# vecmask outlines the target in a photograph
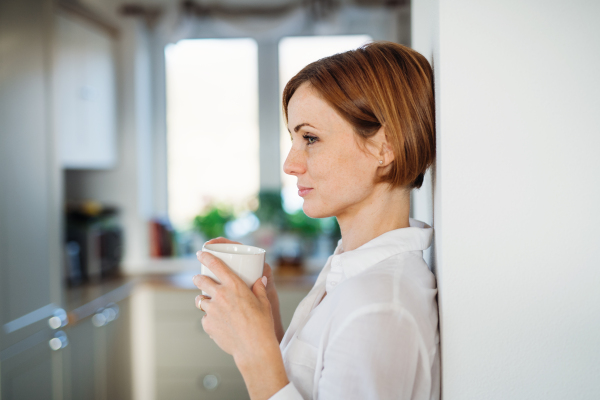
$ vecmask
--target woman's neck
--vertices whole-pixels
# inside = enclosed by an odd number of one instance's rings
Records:
[[[410,193],[400,188],[388,190],[384,184],[380,184],[370,197],[337,217],[338,222],[341,230],[343,247],[343,251],[350,251],[355,249],[375,238],[383,234],[392,230],[409,227],[410,197]]]

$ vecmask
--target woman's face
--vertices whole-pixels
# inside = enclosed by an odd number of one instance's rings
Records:
[[[295,92],[288,105],[288,128],[292,137],[292,147],[284,164],[284,173],[298,177],[299,195],[304,198],[303,210],[309,217],[316,218],[335,216],[352,215],[364,205],[372,202],[377,171],[379,164],[377,157],[368,153],[359,147],[358,138],[351,125],[347,122],[328,105],[308,83],[304,83]]]

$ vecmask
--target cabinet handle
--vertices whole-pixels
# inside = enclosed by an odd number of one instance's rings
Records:
[[[67,346],[69,342],[67,336],[64,331],[60,331],[56,332],[53,338],[49,340],[49,345],[52,350],[55,351],[59,350]]]
[[[101,327],[106,325],[111,322],[117,319],[119,315],[119,308],[117,304],[112,303],[112,304],[107,305],[107,307],[100,309],[96,312],[92,318],[92,324],[97,327]]]
[[[220,382],[218,377],[216,375],[212,374],[206,374],[202,379],[202,384],[204,388],[210,391],[214,390],[218,387]]]
[[[55,330],[65,326],[68,324],[68,319],[67,314],[65,310],[61,308],[57,308],[53,313],[53,314],[54,315],[49,318],[48,323],[51,328]]]

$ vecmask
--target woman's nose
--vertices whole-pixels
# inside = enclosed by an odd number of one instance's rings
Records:
[[[303,156],[303,152],[292,147],[284,163],[283,168],[284,172],[289,175],[300,175],[306,172],[306,163]]]

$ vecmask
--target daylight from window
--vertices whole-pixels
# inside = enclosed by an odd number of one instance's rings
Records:
[[[369,35],[341,35],[334,36],[285,37],[279,42],[279,79],[280,93],[281,95],[286,83],[306,65],[327,56],[357,48],[373,40]],[[296,177],[285,174],[282,168],[282,195],[286,211],[293,212],[301,208],[303,201],[297,194],[297,181]],[[281,122],[281,163],[282,167],[291,147],[290,135],[284,124],[282,115]]]
[[[259,188],[259,157],[257,46],[253,39],[198,39],[194,40],[184,40],[166,47],[167,127],[168,162],[168,198],[170,219],[177,226],[186,226],[210,204],[232,204],[243,208],[256,198]]]

